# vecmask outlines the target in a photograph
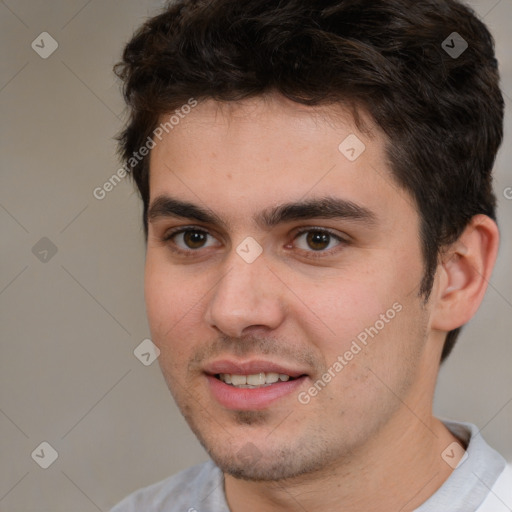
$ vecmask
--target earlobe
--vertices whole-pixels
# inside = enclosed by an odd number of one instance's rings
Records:
[[[443,257],[438,269],[439,279],[436,296],[436,303],[432,311],[432,328],[438,330],[447,332],[463,325],[474,315],[482,301],[495,263],[499,241],[499,233],[496,223],[490,218],[484,215],[476,215],[469,223],[457,241],[452,244],[444,253]]]

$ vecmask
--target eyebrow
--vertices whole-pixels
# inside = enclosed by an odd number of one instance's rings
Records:
[[[348,200],[328,196],[304,201],[285,203],[275,207],[270,207],[255,215],[253,219],[256,224],[266,229],[274,227],[279,224],[293,221],[317,218],[328,219],[346,219],[360,222],[369,226],[376,224],[377,220],[376,214],[367,208]],[[184,201],[165,195],[160,195],[152,202],[148,210],[148,221],[153,221],[160,218],[173,217],[193,220],[209,224],[217,225],[229,230],[230,225],[209,208],[204,208],[190,202]]]

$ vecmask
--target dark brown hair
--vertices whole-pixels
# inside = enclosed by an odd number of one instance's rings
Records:
[[[491,170],[503,136],[503,103],[492,35],[469,7],[452,0],[178,0],[140,27],[124,50],[122,61],[115,66],[116,73],[124,82],[124,97],[130,109],[130,121],[119,137],[120,154],[130,166],[144,205],[143,223],[147,237],[147,211],[149,199],[149,174],[148,157],[135,161],[132,157],[153,133],[163,115],[187,103],[192,98],[231,102],[275,91],[296,102],[308,105],[345,104],[367,112],[388,137],[387,153],[394,178],[414,198],[421,220],[420,234],[426,270],[419,291],[428,301],[441,249],[456,240],[474,215],[484,214],[496,220]],[[442,355],[442,361],[450,354],[461,327],[448,333]]]

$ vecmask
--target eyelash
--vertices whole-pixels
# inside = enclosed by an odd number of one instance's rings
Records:
[[[171,251],[185,257],[194,257],[196,252],[200,251],[201,248],[194,250],[195,249],[184,250],[179,248],[173,243],[174,247],[169,244],[176,235],[188,232],[197,232],[212,236],[207,230],[193,226],[186,226],[184,227],[176,228],[168,232],[162,237],[161,241],[168,244]],[[326,234],[337,240],[340,244],[338,245],[347,245],[348,241],[327,229],[323,228],[307,227],[299,230],[294,236],[293,241],[303,234],[311,232]],[[306,251],[308,254],[308,258],[315,259],[333,255],[333,249],[328,250],[312,251]],[[336,249],[334,252],[338,252]]]

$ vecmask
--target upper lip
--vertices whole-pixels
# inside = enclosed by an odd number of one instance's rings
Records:
[[[288,367],[284,365],[274,362],[262,360],[238,361],[224,359],[211,362],[204,367],[204,371],[210,375],[223,374],[246,375],[252,375],[260,373],[273,373],[284,374],[294,378],[304,375],[306,372]]]

